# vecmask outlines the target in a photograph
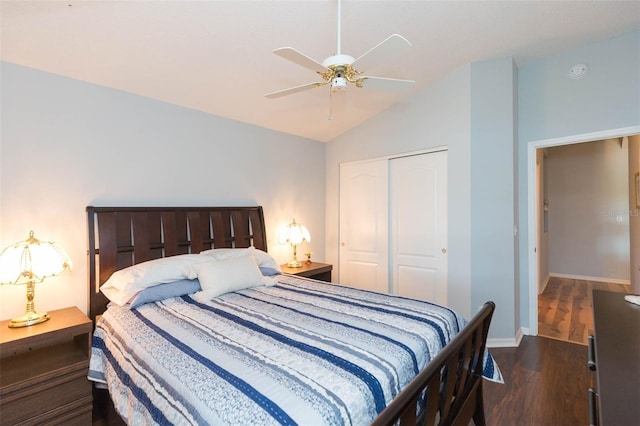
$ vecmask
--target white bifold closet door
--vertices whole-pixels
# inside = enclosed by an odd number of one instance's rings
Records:
[[[342,164],[340,174],[340,282],[357,287],[442,303],[447,303],[447,151],[429,153],[396,158]]]
[[[389,195],[388,190],[389,174],[388,159],[363,162],[341,164],[340,171],[340,241],[339,282],[355,287],[388,293],[389,260],[388,230],[389,216]]]

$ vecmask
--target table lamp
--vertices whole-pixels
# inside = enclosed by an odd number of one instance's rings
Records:
[[[48,313],[37,313],[34,308],[35,284],[42,282],[48,277],[58,275],[66,269],[71,269],[71,261],[63,249],[52,242],[42,242],[35,238],[32,230],[28,238],[5,248],[0,254],[0,284],[26,284],[26,294],[27,300],[26,311],[23,316],[12,319],[9,323],[9,328],[22,327],[34,325],[47,321],[50,317]]]
[[[304,265],[297,260],[297,246],[304,241],[310,242],[311,238],[309,232],[305,226],[297,223],[296,223],[294,218],[292,223],[281,229],[278,238],[278,242],[281,244],[290,244],[293,251],[293,258],[291,262],[287,263],[287,267],[296,268],[301,267]]]

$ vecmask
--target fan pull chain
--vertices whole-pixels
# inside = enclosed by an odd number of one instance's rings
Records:
[[[329,121],[333,120],[332,108],[333,106],[333,89],[332,91],[330,87],[329,93],[330,92],[329,112],[328,119]]]

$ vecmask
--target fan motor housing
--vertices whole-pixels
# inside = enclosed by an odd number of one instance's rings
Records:
[[[338,54],[340,55],[334,55],[327,58],[322,62],[322,65],[327,68],[332,68],[339,65],[349,65],[353,64],[356,59],[349,55]]]

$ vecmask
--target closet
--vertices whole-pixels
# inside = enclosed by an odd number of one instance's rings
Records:
[[[340,164],[340,221],[339,282],[355,287],[426,300],[442,304],[447,304],[447,151],[437,151],[394,157]]]

